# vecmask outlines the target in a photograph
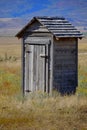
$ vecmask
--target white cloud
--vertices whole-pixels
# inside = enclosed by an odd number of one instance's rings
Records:
[[[13,19],[11,18],[0,18],[0,21],[5,22],[7,22]]]

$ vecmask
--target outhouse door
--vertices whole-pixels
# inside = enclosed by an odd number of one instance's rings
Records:
[[[29,44],[26,44],[25,59],[25,91],[28,92],[38,91],[49,92],[49,68],[50,60],[49,62],[50,56],[50,51],[49,42],[46,43],[48,44],[40,44],[40,42],[36,43],[34,42],[33,44],[33,42]]]

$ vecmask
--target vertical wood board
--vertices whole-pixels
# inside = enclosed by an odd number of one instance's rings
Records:
[[[49,72],[47,71],[49,71],[48,67],[49,67],[48,63],[49,63],[48,55],[49,51],[48,53],[49,44],[45,45],[47,44],[28,44],[27,42],[26,46],[25,59],[25,91],[30,92],[36,91],[39,90],[44,92],[47,91],[47,92],[49,91],[48,88],[49,83],[48,83],[49,81],[48,76]]]
[[[74,91],[75,88],[77,84],[77,46],[76,48],[77,44],[76,46],[77,43],[75,38],[71,39],[68,39],[68,38],[64,40],[60,39],[60,40],[54,42],[54,74],[53,72],[54,78],[54,88],[55,88],[60,91],[63,92],[67,92],[65,93],[69,92]]]

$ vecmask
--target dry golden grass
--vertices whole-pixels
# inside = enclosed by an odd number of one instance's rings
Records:
[[[49,97],[46,95],[39,92],[39,93],[32,94],[31,96],[22,103],[22,101],[18,101],[18,99],[16,98],[10,98],[7,96],[4,97],[0,95],[0,122],[2,130],[24,130],[86,130],[87,128],[87,101],[86,97],[80,98],[82,97],[74,96],[67,97],[67,96],[64,97],[58,96],[54,98],[55,97]],[[3,100],[3,104],[2,102]]]
[[[21,54],[21,40],[16,39],[18,38],[12,37],[0,37],[0,56],[4,56],[6,53],[8,56],[12,56],[10,55],[15,56],[20,58]]]
[[[20,64],[21,64],[19,59],[16,61],[12,62],[8,61],[0,62],[0,130],[87,130],[87,54],[83,55],[79,55],[79,86],[76,95],[66,96],[61,97],[58,93],[54,92],[52,96],[48,96],[46,93],[44,94],[40,92],[30,94],[28,97],[22,98],[21,91],[20,93],[21,84],[20,80],[21,70]],[[20,53],[21,48],[20,44],[16,43],[21,41],[11,40],[7,45],[5,38],[2,45],[0,42],[0,55],[4,55],[5,52],[9,55],[16,56],[20,58],[21,52]],[[79,49],[81,49],[81,53],[82,52],[87,49],[86,46],[86,42],[85,44],[83,39],[83,46],[81,42],[79,45]]]
[[[78,46],[79,52],[87,52],[87,38],[82,38],[84,39],[78,40]]]
[[[20,44],[21,43],[21,39],[17,39],[16,37],[0,37],[0,45],[2,45],[6,44],[4,45],[8,44],[6,45],[11,44],[9,45],[16,44]]]

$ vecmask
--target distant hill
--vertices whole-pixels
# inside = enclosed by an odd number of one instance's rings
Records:
[[[0,18],[0,36],[15,36],[16,33],[24,27],[22,26],[25,26],[29,21],[29,19],[25,18],[26,19],[20,18]],[[81,31],[86,35],[87,35],[87,23],[85,22],[78,22],[74,20],[70,19],[67,19]]]
[[[0,18],[0,36],[13,36],[26,24],[28,23],[26,22],[30,21],[28,19],[14,18]]]

